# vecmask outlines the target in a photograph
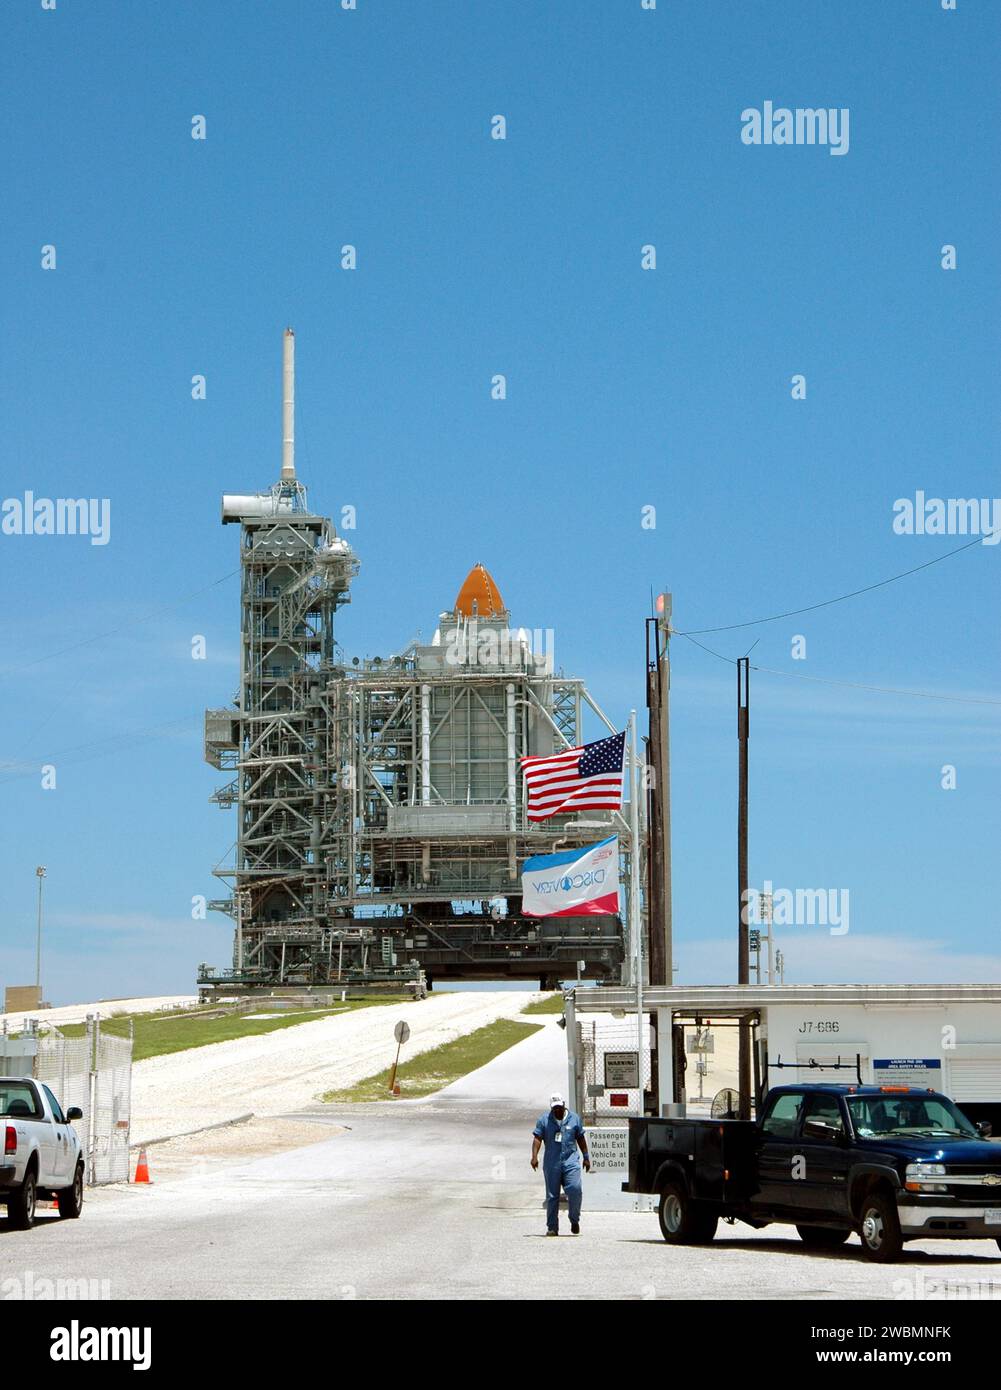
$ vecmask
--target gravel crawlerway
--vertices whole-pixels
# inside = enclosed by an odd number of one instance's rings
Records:
[[[175,995],[98,1001],[87,1004],[77,1004],[39,1010],[22,1010],[0,1015],[0,1024],[6,1021],[11,1029],[20,1027],[26,1017],[58,1025],[84,1022],[89,1014],[99,1014],[102,1019],[125,1013],[167,1012],[198,1003],[196,995]]]
[[[390,1066],[395,1053],[393,1026],[400,1018],[409,1024],[412,1034],[401,1055],[408,1058],[486,1026],[497,1019],[516,1017],[528,1002],[540,996],[527,991],[463,991],[430,996],[428,1000],[368,1007],[264,1034],[240,1038],[141,1061],[133,1067],[131,1144],[225,1122],[250,1112],[257,1116],[281,1115],[314,1102],[325,1091],[341,1088]]]

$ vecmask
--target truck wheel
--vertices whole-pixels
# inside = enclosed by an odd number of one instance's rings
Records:
[[[871,1261],[881,1263],[892,1262],[898,1259],[902,1251],[903,1241],[896,1205],[892,1196],[879,1190],[864,1198],[861,1206],[859,1231],[865,1256]]]
[[[29,1169],[19,1187],[10,1191],[7,1198],[7,1213],[10,1224],[17,1229],[26,1230],[33,1226],[35,1218],[37,1193],[34,1169]]]
[[[843,1244],[852,1232],[848,1230],[837,1230],[829,1228],[803,1225],[797,1225],[796,1229],[800,1237],[807,1246],[819,1249],[836,1248]]]
[[[680,1183],[669,1182],[661,1191],[658,1215],[663,1238],[666,1242],[676,1244],[698,1244],[711,1242],[715,1235],[718,1219],[715,1213],[706,1211],[690,1200],[684,1187]]]
[[[73,1185],[69,1188],[59,1190],[56,1195],[57,1199],[59,1215],[61,1219],[75,1219],[80,1217],[82,1209],[84,1193],[84,1171],[83,1164],[78,1164],[75,1174]]]

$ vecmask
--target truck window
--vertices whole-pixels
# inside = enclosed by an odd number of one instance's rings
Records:
[[[844,1131],[844,1123],[837,1097],[815,1094],[807,1098],[803,1116],[804,1129],[809,1120],[819,1121],[840,1133]]]
[[[0,1083],[0,1115],[13,1118],[42,1118],[42,1111],[40,1103],[33,1087],[27,1082],[13,1080]]]
[[[774,1138],[793,1139],[796,1135],[800,1112],[804,1098],[802,1094],[792,1093],[784,1093],[778,1096],[762,1122],[762,1133]]]
[[[43,1088],[50,1105],[54,1119],[57,1124],[66,1124],[65,1117],[58,1102],[49,1087],[43,1083]]]
[[[948,1098],[934,1093],[897,1094],[888,1092],[877,1096],[852,1096],[847,1101],[856,1131],[861,1138],[902,1137],[935,1138],[977,1138],[978,1134],[975,1128]]]

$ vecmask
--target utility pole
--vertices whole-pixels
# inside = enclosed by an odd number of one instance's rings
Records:
[[[669,640],[672,611],[672,595],[663,591],[656,599],[655,616],[646,619],[647,696],[648,723],[647,752],[651,774],[647,791],[647,885],[649,978],[651,985],[673,985],[671,833],[669,716],[670,678]],[[658,1098],[662,1093],[660,1074],[661,1058],[667,1071],[667,1094],[674,1098],[674,1031],[662,1040],[656,1036],[658,1014],[651,1015],[651,1089]]]
[[[36,874],[38,882],[37,911],[36,965],[36,988],[38,992],[38,1003],[41,1004],[41,953],[42,931],[42,889],[43,881],[46,875],[46,867],[41,865],[36,868]]]
[[[738,813],[738,985],[750,984],[749,959],[749,939],[747,919],[748,893],[748,751],[749,729],[749,657],[744,657],[737,660],[737,727],[739,750]],[[751,1026],[745,1015],[739,1020],[739,1057],[738,1088],[740,1099],[740,1119],[750,1119],[751,1079]]]
[[[670,685],[669,635],[672,610],[672,595],[664,591],[656,599],[656,616],[646,620],[648,739],[647,745],[652,777],[648,795],[648,882],[649,978],[652,985],[673,985],[669,699]]]

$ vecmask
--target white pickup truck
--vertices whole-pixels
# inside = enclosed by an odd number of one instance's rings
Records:
[[[80,1141],[72,1125],[73,1120],[82,1118],[82,1111],[76,1107],[69,1108],[65,1115],[52,1092],[45,1084],[26,1077],[0,1078],[0,1132],[4,1136],[3,1155],[0,1159],[0,1203],[6,1203],[9,1223],[18,1228],[27,1229],[33,1226],[38,1199],[56,1200],[61,1218],[78,1218],[83,1210],[84,1164]]]

